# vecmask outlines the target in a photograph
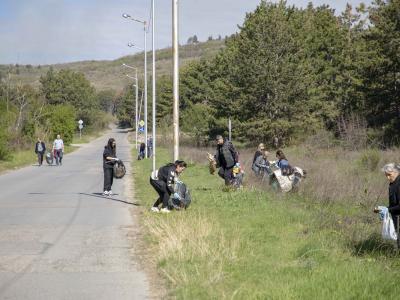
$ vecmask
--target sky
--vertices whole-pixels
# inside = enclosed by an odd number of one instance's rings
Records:
[[[151,0],[0,0],[0,64],[49,64],[88,60],[110,60],[141,51],[127,46],[129,42],[143,48],[143,25],[123,18],[121,14],[126,13],[139,20],[150,20]],[[180,43],[184,44],[190,36],[197,35],[200,41],[205,41],[211,34],[215,37],[230,35],[238,31],[238,25],[242,25],[246,13],[254,10],[261,0],[179,0],[179,29]],[[172,45],[172,0],[155,0],[155,18],[156,22],[155,49],[164,48]],[[314,5],[327,4],[339,13],[343,11],[347,2],[355,6],[359,4],[362,0],[314,0]],[[310,0],[287,0],[288,4],[305,7]],[[151,49],[151,33],[148,33],[148,49]],[[363,0],[367,5],[371,0]]]

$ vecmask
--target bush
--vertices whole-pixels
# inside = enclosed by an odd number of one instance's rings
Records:
[[[364,169],[371,171],[371,172],[376,170],[379,164],[381,157],[380,153],[378,150],[374,149],[369,149],[362,152],[358,161],[359,166]]]
[[[8,135],[7,131],[3,128],[0,128],[0,160],[6,160],[10,158],[11,157],[10,153],[11,154],[10,148],[8,145]]]
[[[74,132],[77,126],[76,117],[74,108],[70,105],[58,105],[50,108],[50,114],[48,122],[49,122],[49,126],[51,134],[50,137],[55,138],[57,134],[60,134],[65,144],[70,144],[72,141]]]

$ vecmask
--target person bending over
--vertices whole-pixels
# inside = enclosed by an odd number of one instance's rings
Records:
[[[174,163],[170,163],[162,167],[153,174],[150,178],[150,183],[159,195],[159,198],[156,200],[151,209],[151,211],[156,212],[169,213],[168,202],[170,196],[174,191],[174,184],[177,179],[182,172],[186,169],[187,165],[184,161],[178,160]],[[162,204],[161,209],[159,209],[160,204]]]

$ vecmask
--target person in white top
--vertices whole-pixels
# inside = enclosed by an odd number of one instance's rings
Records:
[[[58,134],[56,139],[54,140],[53,144],[53,148],[54,156],[56,160],[56,165],[62,165],[62,161],[64,149],[64,144],[59,134]]]

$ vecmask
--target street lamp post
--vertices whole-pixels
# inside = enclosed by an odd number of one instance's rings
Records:
[[[124,63],[122,66],[136,70],[135,71],[135,77],[129,76],[131,75],[125,75],[128,77],[135,80],[135,84],[133,85],[135,88],[135,136],[136,150],[138,147],[138,121],[139,123],[138,116],[138,75],[137,68],[135,67],[130,66]]]
[[[147,22],[136,19],[125,13],[122,16],[133,21],[143,24],[144,32],[144,112],[145,132],[145,140],[144,142],[146,146],[145,149],[145,156],[147,159],[148,155],[147,143],[148,137],[148,129],[147,124],[148,126],[147,117]]]
[[[155,55],[156,57],[155,48],[155,5],[154,0],[152,0],[152,99],[153,97],[152,106],[152,145],[153,147],[152,158],[153,174],[155,174],[156,166],[156,74]]]
[[[174,161],[179,160],[179,48],[179,44],[178,40],[179,36],[178,27],[178,0],[172,0],[173,8],[172,7],[173,15],[172,19],[173,27],[173,37],[172,35],[173,41],[173,127]]]

